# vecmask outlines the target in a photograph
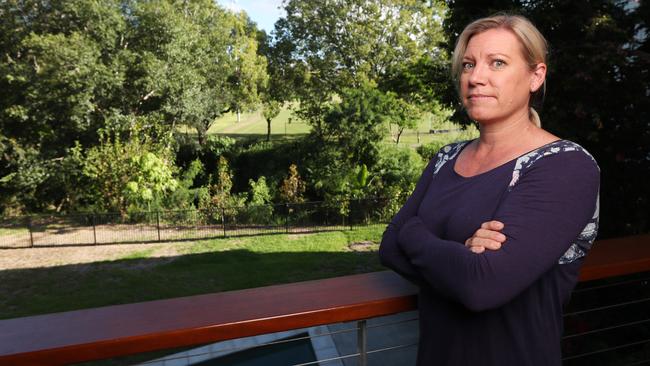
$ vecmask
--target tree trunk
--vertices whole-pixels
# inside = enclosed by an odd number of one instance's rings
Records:
[[[271,119],[267,119],[267,137],[266,141],[268,142],[270,141],[271,129]]]
[[[236,113],[237,115],[237,123],[241,122],[240,121],[240,111],[238,108]]]
[[[399,128],[398,127],[398,132],[396,141],[396,145],[398,145],[400,140],[401,134],[403,133],[404,129],[403,127]]]
[[[197,135],[199,146],[205,146],[206,140],[207,131],[203,131],[202,129],[197,127],[196,129],[197,131]]]

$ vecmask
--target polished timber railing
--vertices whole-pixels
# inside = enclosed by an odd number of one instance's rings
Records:
[[[367,349],[367,319],[416,310],[417,288],[390,271],[371,273],[243,290],[105,307],[11,319],[0,321],[0,365],[61,365],[196,345],[342,322],[356,322],[357,352],[343,357],[355,357],[362,366],[372,353],[410,345],[401,345],[384,349]],[[650,234],[615,239],[599,240],[588,257],[581,271],[579,284],[565,313],[565,327],[572,332],[564,337],[565,364],[641,364],[649,359],[650,324],[650,293],[645,272],[650,271]],[[614,351],[631,349],[643,359],[622,363],[602,363]],[[606,339],[625,339],[626,343],[613,345]],[[640,325],[632,331],[637,337],[632,340],[629,336],[631,327]],[[613,317],[611,311],[618,308],[623,310]],[[638,308],[631,312],[630,306]]]

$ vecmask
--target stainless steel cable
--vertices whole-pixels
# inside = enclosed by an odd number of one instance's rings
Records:
[[[595,351],[583,353],[582,354],[566,357],[562,359],[563,361],[581,358],[584,357],[602,353],[614,350],[630,347],[632,346],[650,342],[650,339],[647,339],[622,345],[607,348]]]
[[[610,305],[584,310],[567,313],[564,314],[564,317],[572,316],[586,313],[598,311],[608,309],[624,306],[634,304],[650,301],[650,298],[643,298],[645,299],[636,300]]]
[[[650,319],[646,319],[644,320],[636,321],[617,325],[588,331],[583,332],[565,336],[561,339],[566,339],[573,338],[586,335],[597,333],[605,331],[624,327],[629,326],[641,324],[650,322]]]

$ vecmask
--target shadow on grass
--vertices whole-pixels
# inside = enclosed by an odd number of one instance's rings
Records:
[[[244,249],[231,250],[157,258],[127,259],[43,268],[15,269],[0,271],[0,319],[9,318],[144,301],[272,285],[382,270],[376,251],[348,252],[280,252],[262,253]]]

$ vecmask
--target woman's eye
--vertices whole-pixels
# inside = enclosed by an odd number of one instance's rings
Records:
[[[505,66],[507,64],[502,60],[494,60],[493,63],[494,67],[497,68],[501,68]]]
[[[464,62],[463,61],[462,66],[464,70],[469,70],[474,67],[474,64],[470,62]]]

